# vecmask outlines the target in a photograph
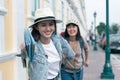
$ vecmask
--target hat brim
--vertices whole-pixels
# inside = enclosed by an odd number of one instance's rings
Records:
[[[45,18],[47,19],[43,19],[36,21],[38,22],[34,22],[32,25],[28,26],[31,28],[35,26],[34,25],[42,21],[51,20],[55,20],[57,24],[58,23],[61,23],[63,21],[61,20],[50,18]]]

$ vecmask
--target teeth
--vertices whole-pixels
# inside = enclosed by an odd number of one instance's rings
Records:
[[[71,33],[74,33],[74,31],[71,31]]]
[[[50,33],[51,32],[46,32],[44,33],[49,35]]]

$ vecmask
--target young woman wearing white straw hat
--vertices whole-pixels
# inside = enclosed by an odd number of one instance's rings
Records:
[[[69,22],[67,22],[65,31],[63,37],[68,41],[75,53],[75,56],[73,60],[71,60],[67,59],[65,55],[63,55],[63,60],[61,72],[61,76],[62,80],[83,80],[83,75],[84,71],[83,73],[84,69],[84,65],[87,66],[88,66],[89,62],[88,57],[88,48],[86,43],[83,39],[80,33],[78,21],[77,21],[73,19],[69,20],[67,21]],[[85,51],[85,60],[84,58],[84,54],[83,54]]]
[[[29,80],[58,80],[58,75],[60,74],[60,70],[62,57],[62,53],[64,53],[67,57],[69,59],[73,59],[74,57],[74,52],[66,40],[56,33],[56,27],[57,29],[56,23],[60,23],[61,21],[62,20],[57,20],[53,14],[53,13],[50,8],[40,8],[42,9],[38,9],[35,13],[35,17],[34,24],[33,24],[29,27],[32,29],[31,33],[35,41],[35,49],[33,58],[31,63],[33,67],[29,66],[28,67]]]

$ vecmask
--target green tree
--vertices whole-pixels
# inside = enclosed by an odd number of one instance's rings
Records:
[[[97,27],[98,34],[101,35],[102,32],[105,32],[106,25],[104,24],[106,23],[100,22],[98,26]]]
[[[114,34],[118,33],[119,27],[119,25],[115,23],[111,25],[110,28],[110,34]]]

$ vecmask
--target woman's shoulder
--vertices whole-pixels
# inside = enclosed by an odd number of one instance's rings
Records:
[[[66,43],[67,40],[63,38],[60,34],[56,34],[52,36],[51,39],[56,42],[57,41],[61,43]]]
[[[53,37],[50,38],[55,38],[59,39],[63,37],[59,34],[57,33],[51,36]]]

